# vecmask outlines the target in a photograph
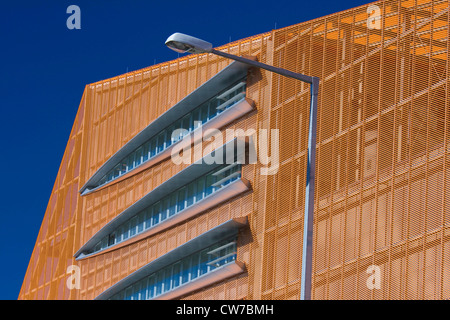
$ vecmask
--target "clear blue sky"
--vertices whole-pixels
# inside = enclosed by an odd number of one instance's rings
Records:
[[[2,181],[0,185],[0,258],[0,300],[17,298],[69,135],[85,85],[157,63],[177,58],[177,54],[164,46],[167,37],[174,32],[183,32],[209,41],[218,46],[232,41],[294,24],[371,2],[363,0],[329,0],[215,1],[90,0],[35,0],[30,0],[1,2],[0,7],[0,106],[2,119],[0,128]],[[81,30],[70,30],[66,27],[67,7],[74,4],[81,8]]]

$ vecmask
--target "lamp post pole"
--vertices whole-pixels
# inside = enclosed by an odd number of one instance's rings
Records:
[[[289,71],[285,69],[279,68],[249,59],[213,49],[211,44],[205,41],[189,36],[177,33],[168,38],[166,45],[178,52],[188,52],[197,53],[206,52],[211,53],[246,64],[285,76],[299,80],[310,84],[310,108],[307,159],[304,216],[303,244],[302,253],[301,289],[300,300],[311,300],[312,282],[312,267],[313,233],[314,203],[315,183],[316,144],[317,132],[317,102],[319,87],[319,78]]]

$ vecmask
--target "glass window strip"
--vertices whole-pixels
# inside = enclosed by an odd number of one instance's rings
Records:
[[[230,94],[235,92],[237,91],[241,92],[240,89],[244,88],[246,84],[246,82],[244,81],[242,81],[240,82],[228,90],[227,90],[223,93],[217,96],[217,99],[220,100],[224,100],[228,99]]]
[[[179,140],[184,136],[172,137],[173,130],[182,128],[187,130],[188,133],[196,129],[200,123],[204,124],[216,117],[220,113],[238,103],[245,98],[246,83],[244,79],[234,84],[224,92],[217,95],[199,106],[187,114],[170,126],[162,130],[153,137],[148,140],[123,159],[109,172],[99,180],[98,187],[116,179],[153,158]]]
[[[220,263],[218,262],[221,262],[226,259],[231,257],[236,254],[235,252],[231,252],[214,260],[207,263],[208,266],[216,266],[217,268],[218,264],[220,267]]]
[[[224,245],[207,252],[207,254],[211,255],[215,254],[220,251],[220,250],[225,249],[229,247],[237,245],[236,244],[236,242],[232,242],[228,243]]]
[[[157,202],[151,205],[147,208],[141,211],[120,225],[113,231],[102,239],[94,248],[85,254],[91,254],[100,251],[117,244],[148,230],[169,218],[179,213],[218,191],[225,186],[233,181],[241,178],[241,163],[226,170],[227,176],[219,181],[220,175],[215,175],[215,172],[222,171],[223,167],[230,166],[225,164],[197,178],[186,185],[181,187],[170,194],[165,196]],[[143,215],[147,212],[146,224],[142,224],[142,229],[139,229],[141,224],[139,216]],[[191,188],[192,198],[186,200],[186,190]],[[183,202],[182,207],[178,202],[179,200]],[[114,237],[114,241],[110,240]]]
[[[232,180],[233,180],[237,177],[241,175],[240,174],[239,172],[234,172],[236,173],[233,173],[224,177],[224,178],[212,184],[212,187],[216,187],[223,186],[228,183]]]
[[[217,107],[218,110],[223,110],[239,102],[245,98],[245,93],[242,92],[229,99]]]
[[[237,162],[234,163],[229,165],[219,170],[214,172],[213,175],[217,176],[223,173],[228,170],[233,168],[238,165],[240,164]]]
[[[237,254],[237,237],[233,236],[201,250],[193,253],[156,271],[142,279],[135,282],[111,297],[110,300],[147,300],[152,299],[169,291],[174,290],[218,268],[231,263],[236,260]],[[220,256],[210,254],[211,251],[218,252],[224,253]]]

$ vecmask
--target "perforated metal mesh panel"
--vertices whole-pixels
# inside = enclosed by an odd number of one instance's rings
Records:
[[[450,297],[450,255],[449,239],[450,168],[448,156],[449,46],[449,5],[447,0],[376,1],[369,11],[367,5],[231,43],[217,49],[240,55],[255,56],[262,62],[320,78],[316,175],[312,299],[446,299]],[[145,194],[184,168],[167,160],[120,182],[82,197],[77,191],[107,159],[149,123],[231,62],[213,55],[190,55],[178,59],[86,86],[72,131],[20,293],[19,299],[91,299],[122,278],[179,245],[234,217],[249,216],[249,229],[240,231],[237,259],[246,263],[247,272],[189,295],[184,299],[299,299],[307,141],[309,112],[309,85],[262,70],[251,70],[248,78],[247,97],[255,101],[257,110],[231,124],[227,128],[279,129],[279,170],[274,175],[260,175],[261,169],[268,166],[260,162],[244,166],[242,175],[251,182],[253,190],[186,222],[131,245],[87,259],[75,261],[72,256],[90,237],[110,220]],[[69,265],[79,266],[81,271],[81,289],[69,289],[66,284]],[[370,266],[378,266],[380,273],[379,289],[368,285]]]

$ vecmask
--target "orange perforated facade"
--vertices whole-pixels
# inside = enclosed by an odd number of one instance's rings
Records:
[[[450,246],[449,71],[449,4],[447,0],[385,0],[359,7],[230,43],[217,49],[237,55],[255,56],[261,62],[319,78],[316,180],[314,215],[312,299],[450,299]],[[232,218],[249,217],[248,228],[240,230],[237,245],[237,259],[245,263],[247,271],[187,295],[183,299],[300,299],[304,196],[309,109],[309,85],[262,70],[250,69],[247,78],[246,96],[255,102],[256,109],[221,129],[279,129],[279,168],[273,175],[260,175],[261,163],[242,165],[242,176],[250,182],[251,190],[186,221],[126,246],[87,258],[75,261],[74,253],[107,223],[146,194],[188,166],[174,164],[169,158],[127,178],[84,196],[78,191],[94,173],[121,147],[163,113],[230,64],[229,60],[210,54],[190,55],[86,86],[20,292],[19,299],[93,299],[109,287],[153,260]],[[81,273],[79,289],[67,285],[70,266],[78,266]],[[373,288],[368,284],[370,265],[379,267],[379,286]]]

